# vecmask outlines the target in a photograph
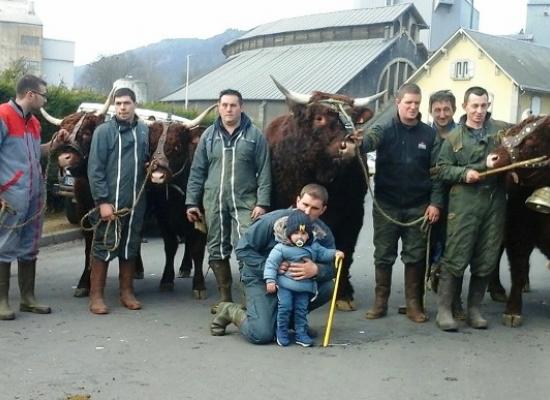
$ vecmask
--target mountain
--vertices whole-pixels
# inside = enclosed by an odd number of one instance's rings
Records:
[[[189,80],[193,79],[203,75],[219,66],[226,60],[221,50],[223,45],[243,35],[244,31],[229,29],[222,33],[207,39],[186,38],[176,39],[166,39],[157,43],[127,51],[119,54],[102,58],[92,63],[75,68],[75,87],[84,87],[107,93],[116,79],[128,76],[147,82],[149,98],[155,100],[170,93],[183,85],[186,79],[186,73],[187,55],[190,55]]]

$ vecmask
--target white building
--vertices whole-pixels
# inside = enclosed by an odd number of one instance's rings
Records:
[[[26,65],[28,72],[43,77],[49,84],[56,85],[62,84],[71,89],[74,81],[74,57],[75,49],[74,42],[43,38],[43,23],[36,14],[34,8],[34,2],[26,0],[0,0],[0,70],[7,68],[13,62],[22,59]]]

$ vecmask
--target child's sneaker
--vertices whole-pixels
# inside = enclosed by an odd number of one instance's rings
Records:
[[[304,347],[309,347],[313,345],[314,343],[313,339],[306,333],[296,333],[295,339],[295,343]]]
[[[284,331],[279,329],[277,329],[276,334],[276,340],[278,345],[281,346],[285,347],[289,345],[290,344],[290,340],[289,336],[288,331]]]

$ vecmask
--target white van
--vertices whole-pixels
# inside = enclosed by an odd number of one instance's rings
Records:
[[[170,121],[185,122],[186,119],[173,114],[168,113],[164,112],[140,108],[136,108],[135,112],[138,117],[144,120],[163,121]],[[99,110],[103,108],[104,104],[96,103],[84,102],[78,107],[77,112],[94,112]],[[115,113],[114,109],[114,105],[111,105],[108,110],[106,117],[106,120],[110,119]]]

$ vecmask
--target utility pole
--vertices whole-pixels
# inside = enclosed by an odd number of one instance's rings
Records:
[[[188,107],[188,93],[189,79],[190,59],[190,54],[187,55],[186,72],[186,78],[185,97],[185,108],[187,111]]]

